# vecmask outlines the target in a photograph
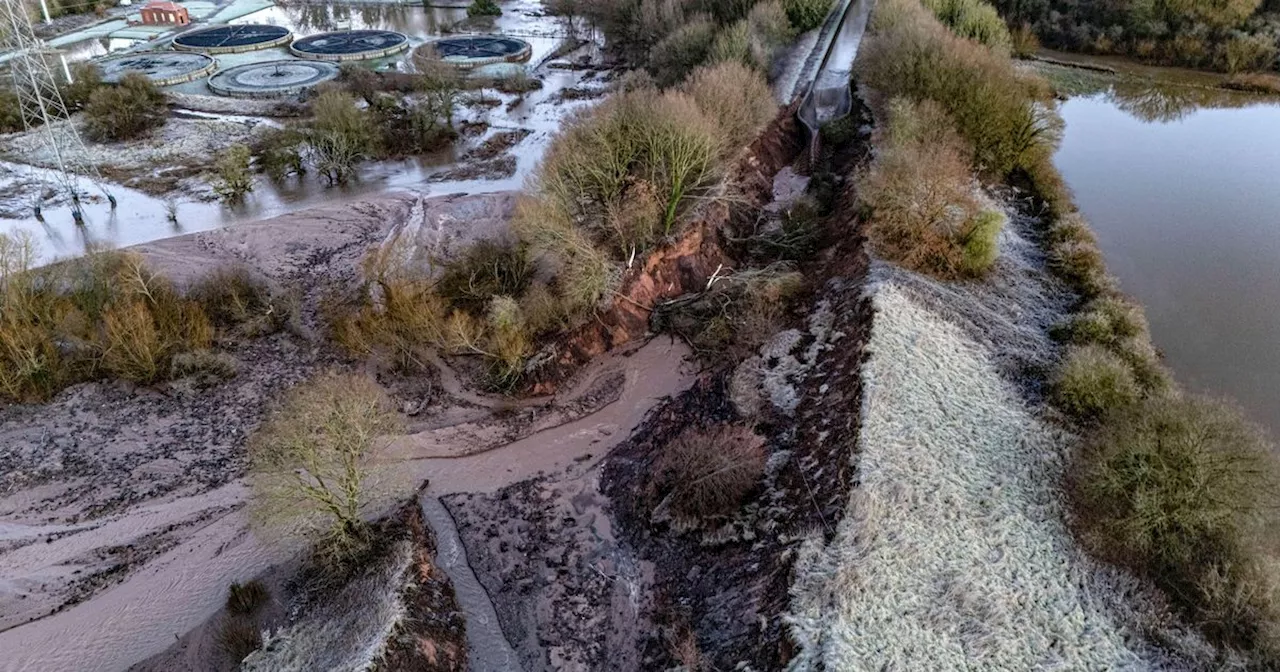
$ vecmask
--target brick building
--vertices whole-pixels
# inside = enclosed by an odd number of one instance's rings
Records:
[[[145,25],[186,25],[190,23],[189,13],[186,8],[168,0],[153,0],[141,9],[141,22]]]

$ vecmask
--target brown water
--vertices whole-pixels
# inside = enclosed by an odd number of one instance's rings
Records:
[[[1210,97],[1203,90],[1130,86],[1069,98],[1059,110],[1066,123],[1064,139],[1055,160],[1097,234],[1112,272],[1119,277],[1123,289],[1146,305],[1154,340],[1183,384],[1196,391],[1235,398],[1250,416],[1280,433],[1280,267],[1280,100]]]

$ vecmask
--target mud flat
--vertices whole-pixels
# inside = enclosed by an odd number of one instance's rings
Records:
[[[147,389],[108,381],[72,386],[46,404],[0,408],[0,445],[7,445],[0,482],[1,649],[4,670],[118,670],[167,648],[182,633],[202,623],[221,606],[228,582],[246,580],[289,558],[297,546],[262,543],[247,526],[244,441],[281,391],[326,367],[343,365],[340,357],[310,336],[317,327],[316,308],[328,285],[352,286],[363,254],[396,231],[462,245],[471,236],[488,235],[503,226],[513,199],[506,194],[423,199],[412,195],[391,195],[148,244],[136,248],[154,268],[181,283],[223,266],[240,263],[285,287],[299,288],[300,317],[294,329],[232,348],[240,372],[230,381],[206,384],[183,380]],[[663,373],[658,363],[678,364],[682,352],[656,343],[623,365],[590,367],[579,385],[555,399],[534,400],[525,413],[494,420],[490,407],[499,401],[466,392],[455,381],[442,383],[430,397],[397,397],[405,403],[430,406],[404,444],[412,450],[400,467],[409,494],[426,478],[442,488],[494,488],[567,463],[593,449],[592,441],[632,427],[648,405],[684,378]],[[511,449],[460,460],[447,458],[476,449],[478,436]],[[546,429],[545,438],[517,439]],[[573,422],[603,408],[598,418]]]

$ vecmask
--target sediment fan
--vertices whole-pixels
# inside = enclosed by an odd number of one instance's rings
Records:
[[[35,35],[27,9],[21,0],[0,0],[0,50],[9,54],[8,64],[13,88],[17,97],[25,130],[40,139],[54,165],[49,171],[32,171],[37,181],[71,198],[73,217],[78,225],[84,223],[80,197],[85,194],[79,181],[87,180],[110,201],[112,212],[116,207],[116,200],[104,187],[98,170],[89,160],[87,151],[73,124],[59,90],[59,80],[55,74],[59,69],[67,82],[72,77],[63,60],[58,68],[51,62],[55,57]],[[43,222],[42,206],[46,189],[41,189],[34,204],[34,215]]]

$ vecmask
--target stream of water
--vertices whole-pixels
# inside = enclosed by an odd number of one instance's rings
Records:
[[[1250,416],[1280,434],[1280,352],[1276,351],[1280,338],[1280,100],[1206,94],[1199,90],[1165,87],[1119,86],[1072,97],[1060,106],[1066,133],[1055,160],[1096,232],[1110,267],[1124,289],[1146,306],[1154,340],[1181,381],[1193,390],[1236,399]]]

